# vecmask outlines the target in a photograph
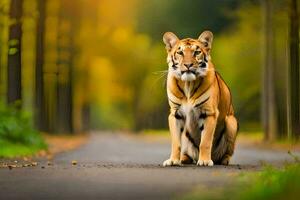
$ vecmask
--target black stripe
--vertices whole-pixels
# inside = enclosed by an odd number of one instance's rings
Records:
[[[182,105],[175,102],[173,102],[170,98],[169,100],[170,102],[178,106],[180,106]]]
[[[192,164],[194,160],[190,155],[187,154],[189,153],[184,153],[184,154],[187,158],[187,160],[181,160],[182,164]]]
[[[201,133],[204,129],[204,124],[202,124],[199,129],[200,129]]]
[[[204,55],[204,60],[207,64],[208,61],[205,54]]]
[[[198,107],[202,105],[209,100],[210,96],[209,97],[200,103],[195,105],[194,107],[196,107],[194,108]]]
[[[177,69],[177,64],[179,63],[175,63],[173,56],[171,56],[172,63],[172,67],[173,69]]]
[[[188,157],[192,162],[193,160],[193,158],[189,155],[187,153],[183,154]]]
[[[178,88],[183,95],[185,95],[185,94],[182,88],[179,86],[178,81],[176,81],[176,84]]]
[[[191,143],[192,143],[194,147],[198,149],[199,148],[195,141],[194,140],[191,136],[189,132],[187,130],[186,132],[186,136]]]
[[[194,99],[196,99],[203,95],[211,86],[213,84],[210,85],[199,95]]]
[[[180,120],[183,119],[185,118],[183,116],[179,114],[178,110],[176,110],[174,115],[176,119]]]
[[[207,116],[207,114],[205,113],[201,113],[199,117],[201,119],[205,119]]]
[[[219,146],[221,140],[224,135],[225,129],[226,131],[226,127],[224,124],[224,126],[220,133],[218,138],[215,138],[214,145],[215,147]]]
[[[193,91],[191,97],[192,99],[193,96],[199,88],[201,85],[203,79],[201,79],[201,80],[197,86],[193,88]]]

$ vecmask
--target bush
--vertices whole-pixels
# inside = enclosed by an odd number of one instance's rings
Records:
[[[18,109],[20,103],[17,103],[11,106],[6,106],[0,103],[0,157],[11,157],[25,155],[33,153],[41,149],[46,149],[46,144],[41,136],[38,131],[36,131],[33,127],[30,113]]]

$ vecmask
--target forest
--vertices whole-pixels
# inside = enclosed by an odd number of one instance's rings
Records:
[[[264,138],[269,141],[283,139],[296,140],[300,137],[299,64],[299,0],[248,0],[244,1],[232,0],[221,1],[215,0],[208,1],[202,0],[169,1],[153,0],[129,0],[125,3],[119,0],[0,0],[0,141],[17,141],[34,134],[28,142],[34,141],[43,146],[42,141],[36,141],[40,131],[52,134],[73,133],[81,133],[90,130],[125,130],[135,132],[152,129],[158,130],[167,129],[168,108],[165,85],[167,69],[165,49],[162,40],[163,32],[172,31],[182,38],[186,37],[197,38],[202,31],[208,29],[214,33],[214,42],[212,52],[212,59],[217,69],[231,88],[236,114],[240,123],[241,132],[257,132],[264,133]]]

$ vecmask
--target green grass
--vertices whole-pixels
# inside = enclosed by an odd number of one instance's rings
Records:
[[[296,158],[297,162],[293,164],[289,164],[284,167],[279,169],[271,166],[266,166],[262,171],[258,172],[246,172],[239,177],[234,184],[230,186],[226,185],[225,188],[198,188],[193,192],[183,197],[182,199],[189,200],[229,200],[293,200],[300,199],[300,163],[298,162],[298,158]]]
[[[31,117],[30,113],[18,109],[18,105],[6,106],[0,103],[0,157],[8,157],[8,158],[34,154],[40,150],[48,148],[46,144],[39,132],[34,129],[32,124]]]
[[[7,158],[11,158],[23,156],[28,156],[32,155],[36,153],[40,150],[45,148],[33,145],[26,145],[19,143],[12,143],[7,141],[1,140],[0,141],[0,157]]]
[[[276,199],[280,200],[293,199],[300,199],[300,164],[299,163],[295,164],[286,165],[283,169],[277,169],[273,167],[267,167],[261,172],[257,174],[248,175],[249,183],[245,184],[244,189],[240,192],[238,194],[239,199],[248,200],[252,199],[259,200],[270,200]],[[247,174],[246,177],[247,180]]]

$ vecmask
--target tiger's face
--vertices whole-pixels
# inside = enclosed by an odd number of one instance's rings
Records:
[[[169,67],[169,72],[178,79],[180,79],[183,81],[193,81],[200,77],[205,77],[210,69],[212,67],[208,63],[210,59],[210,54],[209,56],[213,34],[209,31],[205,31],[200,35],[198,39],[192,39],[190,38],[179,40],[176,35],[170,32],[165,33],[163,38],[168,54],[167,60]]]

